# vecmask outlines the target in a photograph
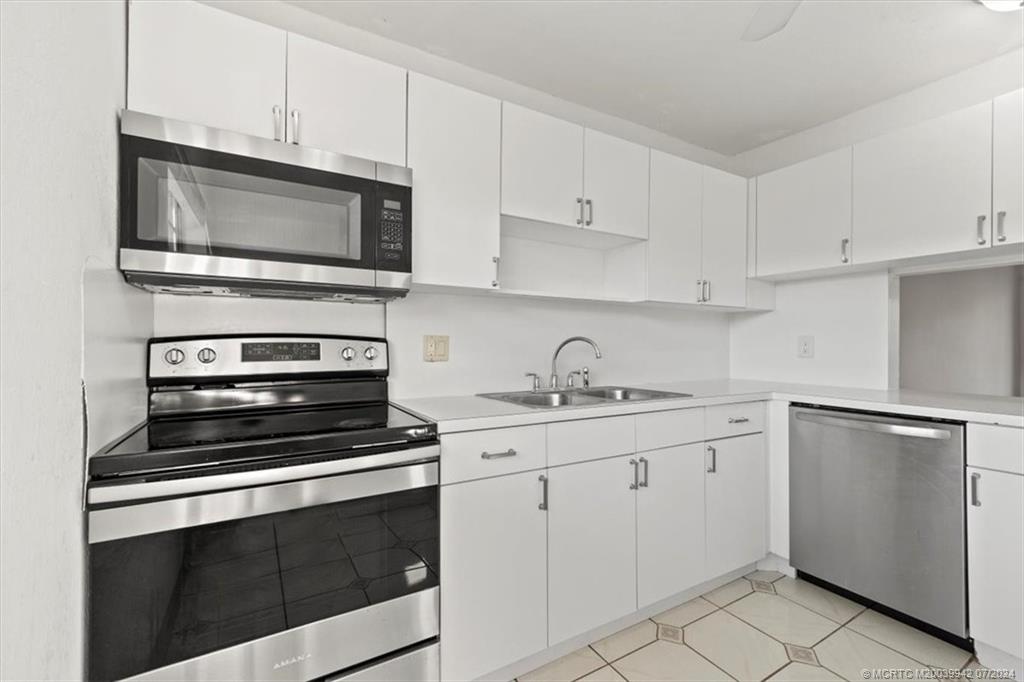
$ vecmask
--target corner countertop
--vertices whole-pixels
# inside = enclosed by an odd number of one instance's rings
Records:
[[[885,412],[1024,428],[1024,398],[995,397],[902,390],[885,390],[733,379],[635,385],[636,387],[692,394],[692,397],[637,402],[551,408],[533,408],[477,396],[445,396],[394,400],[396,405],[438,424],[439,434],[536,424],[751,401],[778,400],[813,403],[843,408]]]

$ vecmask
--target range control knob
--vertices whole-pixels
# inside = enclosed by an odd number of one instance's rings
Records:
[[[198,360],[202,363],[205,364],[213,363],[217,356],[216,352],[212,348],[206,347],[198,351],[197,356]]]
[[[367,347],[364,352],[366,359],[371,361],[377,357],[378,351],[373,347]]]
[[[355,355],[355,350],[351,347],[344,347],[340,352],[341,357],[346,361],[352,361]]]
[[[165,362],[171,365],[179,365],[185,358],[185,353],[179,348],[170,348],[165,352],[164,357]]]

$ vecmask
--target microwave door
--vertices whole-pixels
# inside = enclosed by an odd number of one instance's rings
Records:
[[[211,251],[209,228],[207,217],[207,207],[198,184],[194,179],[179,180],[175,167],[168,167],[166,181],[167,220],[168,238],[167,243],[172,251],[179,251],[179,245],[199,246],[208,255]],[[190,170],[188,166],[184,166],[185,170]]]

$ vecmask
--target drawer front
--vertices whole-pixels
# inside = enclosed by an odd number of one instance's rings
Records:
[[[764,429],[765,404],[761,402],[746,403],[712,406],[705,408],[705,438],[708,440],[760,432]]]
[[[502,475],[533,469],[540,469],[546,467],[546,456],[545,425],[530,426],[450,434],[441,436],[440,476],[442,485],[462,481]]]
[[[636,416],[636,437],[637,451],[645,451],[703,441],[705,428],[703,407],[642,414]]]
[[[554,466],[603,458],[635,452],[636,442],[635,428],[636,420],[633,415],[554,423],[548,425],[547,441],[548,451],[548,466]]]
[[[968,423],[966,430],[966,457],[967,465],[1019,474],[1024,474],[1024,429],[1009,427]]]

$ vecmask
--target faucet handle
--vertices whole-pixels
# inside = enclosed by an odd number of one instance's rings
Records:
[[[573,370],[568,373],[566,377],[567,388],[574,388],[574,375],[581,375],[581,370]]]
[[[536,373],[528,372],[523,375],[527,377],[532,377],[532,391],[540,391],[540,376]]]
[[[583,388],[590,388],[590,378],[589,369],[586,365],[581,370],[582,374]]]

